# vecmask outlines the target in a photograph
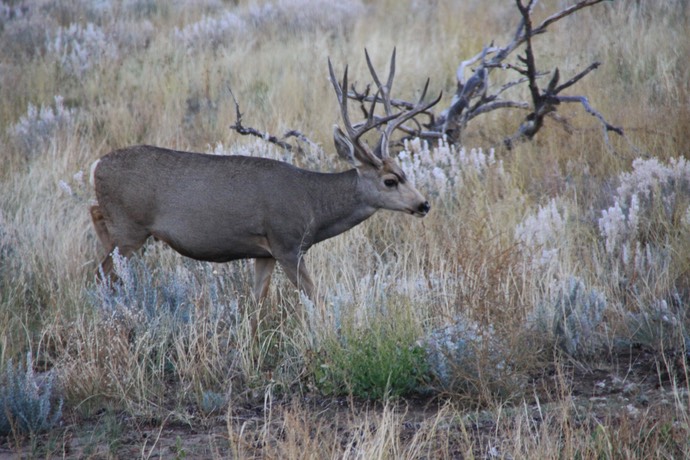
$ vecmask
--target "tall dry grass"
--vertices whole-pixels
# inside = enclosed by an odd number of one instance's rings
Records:
[[[154,426],[154,442],[140,443],[142,457],[165,449],[216,456],[349,457],[635,457],[679,455],[688,431],[687,408],[688,202],[690,178],[676,158],[687,157],[690,96],[688,13],[686,2],[608,2],[567,19],[536,40],[537,64],[571,76],[596,59],[603,65],[571,90],[588,96],[592,105],[627,134],[604,143],[600,126],[577,105],[559,107],[572,129],[551,121],[535,140],[510,152],[489,150],[521,122],[519,113],[497,113],[474,121],[467,129],[464,150],[410,143],[405,161],[433,207],[425,220],[382,212],[352,230],[312,249],[306,258],[317,284],[325,291],[329,309],[323,317],[278,272],[263,314],[250,299],[251,263],[217,265],[192,262],[153,242],[120,270],[129,281],[112,292],[100,288],[92,275],[102,254],[86,211],[94,195],[87,179],[91,163],[109,150],[141,142],[180,149],[271,156],[328,172],[345,168],[332,154],[331,127],[340,117],[327,76],[327,57],[362,85],[369,81],[362,50],[367,47],[377,68],[384,68],[393,47],[397,47],[396,95],[413,99],[430,76],[432,93],[443,90],[447,106],[455,88],[455,67],[491,41],[508,41],[518,20],[511,1],[345,2],[331,12],[324,2],[281,1],[195,2],[144,0],[107,2],[28,0],[0,4],[0,140],[0,369],[31,352],[37,369],[58,375],[65,422],[48,435],[52,443],[31,443],[17,434],[10,443],[15,449],[64,449],[70,436],[83,439],[83,426],[98,426],[101,434],[69,446],[76,452],[119,456],[117,434],[133,418],[142,433]],[[546,369],[559,376],[573,368],[593,367],[632,346],[652,351],[659,364],[658,379],[669,388],[661,403],[644,406],[632,400],[630,414],[612,413],[608,419],[587,411],[564,376],[547,395],[536,395],[534,383]],[[321,146],[300,157],[230,131],[236,111],[228,87],[239,100],[245,123],[276,134],[296,127]],[[429,411],[387,397],[406,378],[423,398],[436,397]],[[172,443],[161,437],[165,427],[188,427],[214,434],[198,444]],[[601,217],[619,202],[618,239],[609,241]],[[567,2],[540,2],[534,13],[541,19]],[[250,340],[250,316],[262,317],[257,340]],[[648,177],[651,184],[626,195],[621,184],[643,184]],[[302,303],[309,314],[303,323],[290,314]],[[380,403],[354,404],[374,394]],[[385,375],[400,376],[386,386]]]

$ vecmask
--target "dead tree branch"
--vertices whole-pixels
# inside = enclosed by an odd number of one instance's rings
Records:
[[[290,151],[296,150],[300,153],[305,153],[299,143],[295,146],[288,142],[287,139],[294,138],[315,147],[317,144],[312,141],[304,134],[297,130],[289,130],[280,138],[267,132],[263,132],[251,127],[247,127],[242,124],[242,114],[240,110],[239,104],[235,96],[230,87],[227,87],[235,105],[236,117],[236,122],[229,127],[241,135],[248,135],[258,137],[283,149]]]

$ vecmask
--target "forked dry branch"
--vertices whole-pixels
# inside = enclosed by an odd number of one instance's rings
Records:
[[[272,143],[286,150],[291,151],[295,150],[303,154],[303,149],[299,143],[295,146],[289,143],[288,139],[294,138],[313,146],[317,146],[305,135],[296,129],[289,130],[281,137],[276,136],[269,133],[260,131],[252,127],[247,127],[242,124],[242,114],[240,110],[239,104],[231,88],[227,87],[235,105],[236,117],[236,122],[229,127],[241,135],[249,135],[261,138],[270,143]]]

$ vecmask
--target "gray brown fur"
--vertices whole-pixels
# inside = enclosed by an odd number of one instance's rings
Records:
[[[255,283],[255,295],[259,298],[265,296],[273,266],[278,260],[292,282],[312,297],[314,288],[301,257],[312,245],[350,229],[383,207],[422,216],[429,210],[426,201],[408,182],[399,180],[405,176],[393,160],[387,159],[381,169],[368,165],[340,173],[319,173],[298,168],[286,163],[263,158],[239,156],[220,156],[176,151],[150,146],[136,146],[112,152],[102,158],[94,169],[94,181],[98,204],[90,209],[97,233],[108,253],[100,266],[105,275],[112,271],[112,252],[116,246],[125,258],[142,246],[149,236],[153,236],[165,242],[182,255],[204,261],[223,262],[247,258],[259,259]],[[396,182],[395,187],[385,186],[386,179]]]

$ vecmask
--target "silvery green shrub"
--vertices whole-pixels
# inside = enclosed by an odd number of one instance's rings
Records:
[[[18,434],[35,433],[46,431],[57,425],[62,417],[62,399],[59,400],[57,407],[53,406],[53,390],[54,374],[48,373],[46,378],[38,378],[34,373],[31,353],[28,352],[25,366],[19,364],[15,367],[13,361],[9,360],[0,379],[0,435],[5,436],[14,432]]]
[[[597,290],[587,288],[583,281],[575,277],[570,277],[564,282],[557,282],[554,292],[538,306],[533,319],[538,326],[539,332],[545,334],[551,334],[557,346],[563,351],[573,356],[582,356],[589,355],[597,351],[602,344],[598,329],[604,325],[604,315],[607,305],[606,297]]]
[[[429,332],[420,342],[425,351],[430,374],[434,377],[436,382],[444,391],[457,392],[470,392],[476,390],[476,385],[486,385],[494,391],[500,391],[501,381],[509,375],[509,366],[505,358],[504,348],[492,327],[484,327],[461,315],[457,315],[452,321]]]
[[[55,104],[38,107],[29,103],[26,114],[20,117],[17,123],[8,128],[9,139],[28,159],[38,155],[47,149],[56,138],[59,133],[73,129],[77,122],[78,113],[76,109],[66,107],[62,96],[58,95],[54,97]]]

